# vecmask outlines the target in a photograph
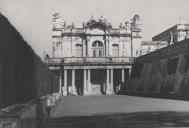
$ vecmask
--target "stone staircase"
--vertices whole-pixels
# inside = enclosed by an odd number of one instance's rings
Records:
[[[91,87],[91,95],[102,95],[101,88],[101,86],[97,84],[92,84]]]

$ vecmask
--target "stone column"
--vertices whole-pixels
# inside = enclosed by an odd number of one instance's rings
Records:
[[[131,80],[131,68],[127,69],[129,70],[129,80]]]
[[[89,53],[88,48],[88,41],[87,37],[85,41],[86,47],[86,56],[87,58],[89,54],[88,51]]]
[[[109,77],[109,69],[107,69],[107,73],[106,77],[107,75],[106,84],[106,94],[111,94],[110,88]]]
[[[109,37],[108,35],[108,39],[107,43],[108,41],[107,45],[108,49],[107,52],[107,56],[111,55],[110,54],[109,52],[110,46],[109,48],[110,40],[109,42]]]
[[[106,36],[104,36],[104,47],[105,45],[104,50],[104,57],[107,57],[107,43]]]
[[[124,69],[121,70],[122,74],[122,82],[124,82]]]
[[[87,95],[86,80],[86,69],[84,69],[84,84],[83,91],[83,95]]]
[[[131,30],[131,57],[133,57],[133,35]]]
[[[63,90],[63,96],[67,96],[67,70],[64,70],[64,90],[63,88],[64,92]]]
[[[90,69],[88,69],[88,82],[87,86],[88,88],[87,89],[89,95],[91,92],[91,79],[90,75],[91,77]]]
[[[60,68],[59,75],[59,94],[62,95],[62,70]]]
[[[108,58],[110,54],[109,52],[110,46],[109,48],[110,42],[109,36],[108,35],[107,46],[107,54]]]
[[[113,69],[111,69],[111,92],[114,92],[113,83],[114,82],[113,79]]]
[[[85,56],[86,58],[86,43],[84,39],[82,39],[82,50],[83,54],[82,52],[84,58]]]
[[[77,93],[76,94],[75,81],[75,71],[76,70],[72,69],[72,95],[76,95]]]
[[[71,56],[73,56],[73,49],[72,51],[73,47],[72,49],[73,45],[72,36],[71,37]]]

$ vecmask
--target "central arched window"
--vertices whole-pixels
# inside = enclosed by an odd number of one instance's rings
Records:
[[[93,57],[103,57],[104,55],[104,50],[103,43],[100,41],[94,41],[92,45],[93,53]]]
[[[113,57],[119,57],[119,45],[117,44],[113,44],[112,47]]]

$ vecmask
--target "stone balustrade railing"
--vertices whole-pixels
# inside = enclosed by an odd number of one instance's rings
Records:
[[[71,29],[69,28],[65,28],[61,30],[60,29],[59,31],[63,33],[64,34],[69,34],[67,33],[72,34],[76,33],[74,34],[80,34],[85,33],[85,29],[79,28],[75,28]],[[131,29],[122,29],[124,30],[116,29],[111,29],[110,33],[108,34],[131,34]],[[58,30],[54,30],[54,31],[58,31]]]
[[[134,61],[134,57],[67,57],[63,58],[52,58],[46,59],[46,63],[49,64],[63,64],[78,63],[132,63]]]
[[[33,100],[25,104],[18,104],[12,105],[8,107],[1,110],[0,111],[0,128],[44,128],[43,125],[44,120],[47,116],[47,113],[46,108],[48,107],[52,107],[56,105],[60,99],[61,98],[59,94],[55,93],[54,94],[43,97],[37,100]],[[50,104],[47,104],[48,99]]]

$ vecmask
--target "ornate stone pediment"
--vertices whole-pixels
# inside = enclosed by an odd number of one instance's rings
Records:
[[[94,33],[99,34],[109,33],[110,29],[109,27],[101,23],[97,23],[99,22],[91,24],[86,27],[86,31],[87,33],[91,33],[96,34]]]
[[[101,18],[100,18],[97,20],[95,20],[92,16],[91,19],[84,25],[86,30],[89,29],[90,30],[97,29],[101,30],[105,32],[109,32],[112,28],[112,25],[106,21],[108,20],[104,18],[103,17],[102,15]]]

